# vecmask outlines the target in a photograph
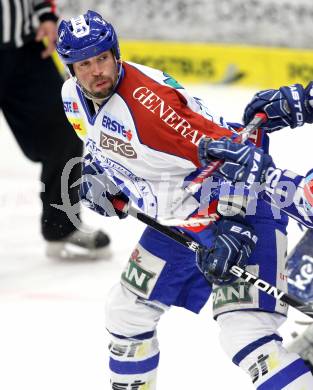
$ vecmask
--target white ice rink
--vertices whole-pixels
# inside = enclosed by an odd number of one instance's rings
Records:
[[[109,390],[107,345],[108,337],[105,330],[104,305],[107,292],[118,279],[122,269],[142,231],[144,226],[130,217],[121,222],[117,218],[103,219],[90,212],[85,212],[85,221],[104,228],[111,236],[113,256],[110,260],[81,263],[63,263],[50,260],[44,256],[44,243],[40,235],[39,165],[30,162],[21,154],[1,115],[0,120],[1,159],[0,165],[0,390]],[[215,390],[247,390],[252,388],[249,378],[230,362],[219,346],[217,325],[211,317],[210,301],[198,316],[181,309],[174,308],[161,319],[159,330],[161,357],[158,390],[187,390],[192,389]],[[304,174],[312,165],[313,126],[309,126],[299,129],[289,129],[273,134],[271,151],[278,165]],[[231,121],[240,121],[242,110],[253,94],[253,90],[244,90],[233,87],[213,86],[189,87],[192,93],[205,99],[209,108]],[[305,318],[290,309],[290,318],[280,331],[289,341],[291,331],[295,329],[294,318]],[[289,227],[290,249],[302,234],[294,222]]]

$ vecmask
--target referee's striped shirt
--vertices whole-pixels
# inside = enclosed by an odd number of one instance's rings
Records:
[[[38,25],[38,20],[42,22],[46,20],[52,20],[56,21],[57,19],[55,12],[55,7],[54,0],[0,0],[0,49],[13,48],[17,48],[34,39],[36,28]]]

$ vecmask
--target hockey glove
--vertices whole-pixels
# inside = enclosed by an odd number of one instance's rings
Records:
[[[217,224],[217,229],[215,239],[212,248],[201,247],[197,255],[197,263],[199,268],[209,282],[217,284],[226,284],[231,282],[237,278],[228,271],[234,264],[244,268],[248,259],[255,247],[257,241],[257,237],[254,233],[253,229],[245,223],[230,219],[221,219]]]
[[[113,216],[117,216],[122,219],[127,217],[127,208],[129,201],[128,197],[120,191],[112,181],[108,177],[102,168],[97,167],[86,159],[83,165],[82,180],[80,187],[80,199],[85,206],[101,215],[110,217]],[[122,201],[125,205],[123,212],[113,206],[114,200]]]
[[[282,86],[279,90],[271,89],[258,92],[244,110],[243,123],[248,124],[254,117],[256,113],[265,112],[268,118],[268,119],[262,127],[268,132],[272,132],[283,128],[289,126],[293,128],[301,126],[305,123],[313,123],[313,110],[310,103],[313,98],[312,92],[313,82],[311,82],[305,89],[299,84],[295,84],[291,86]]]
[[[218,169],[218,173],[231,182],[244,182],[247,187],[249,187],[254,183],[263,183],[265,179],[265,173],[269,167],[274,165],[271,157],[263,152],[263,150],[252,145],[247,145],[235,143],[225,138],[223,138],[217,141],[213,141],[209,138],[205,138],[200,141],[199,148],[199,159],[202,165],[207,165],[214,158],[225,160],[224,164]]]

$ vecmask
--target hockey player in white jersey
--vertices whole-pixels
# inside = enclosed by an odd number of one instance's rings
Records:
[[[221,197],[218,190],[212,190],[201,205],[202,214],[205,207],[218,216],[213,225],[184,229],[203,246],[197,257],[190,251],[150,228],[146,229],[122,273],[120,281],[108,295],[106,314],[106,326],[111,335],[110,356],[111,388],[115,390],[125,389],[156,390],[156,375],[159,359],[159,349],[156,331],[159,318],[173,305],[199,312],[213,291],[214,315],[220,326],[220,341],[230,359],[251,376],[254,387],[260,390],[308,390],[313,388],[313,378],[303,361],[297,354],[287,352],[282,345],[282,340],[277,330],[285,319],[287,308],[275,299],[232,277],[228,270],[234,263],[244,266],[283,290],[287,285],[283,275],[286,244],[286,218],[278,221],[272,219],[270,208],[261,199],[258,203],[256,215],[245,217],[244,212],[234,217],[218,206]],[[182,195],[184,184],[200,171],[203,163],[208,164],[212,158],[199,157],[199,146],[206,137],[213,139],[233,136],[233,130],[224,123],[216,122],[199,100],[188,95],[184,88],[164,72],[137,64],[122,61],[114,28],[97,13],[88,10],[87,14],[60,23],[57,50],[72,76],[63,86],[62,93],[66,115],[78,134],[85,142],[87,154],[85,158],[81,194],[83,202],[103,216],[118,215],[121,219],[128,214],[115,208],[115,199],[131,202],[139,209],[154,218],[166,217],[187,218],[199,214],[200,193],[190,198],[182,208],[172,207]],[[258,148],[258,159],[263,163],[264,152]]]

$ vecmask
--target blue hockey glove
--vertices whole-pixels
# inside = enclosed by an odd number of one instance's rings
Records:
[[[305,123],[313,123],[313,110],[310,103],[312,99],[312,93],[313,81],[305,89],[299,84],[295,84],[291,86],[282,86],[279,90],[271,89],[258,92],[247,106],[245,109],[243,119],[244,123],[247,124],[253,119],[256,113],[265,112],[268,118],[262,127],[268,132],[272,132],[283,128],[289,126],[293,128],[301,126]]]
[[[209,248],[205,247],[201,247],[197,256],[197,263],[199,268],[210,283],[221,284],[226,284],[231,282],[237,278],[228,271],[234,264],[244,268],[248,259],[255,247],[257,241],[257,237],[254,233],[253,229],[245,223],[230,219],[221,219],[217,224],[217,228],[216,235],[213,247]]]
[[[200,141],[199,148],[199,160],[204,166],[209,164],[209,163],[212,158],[217,158],[221,160],[225,160],[224,164],[217,171],[225,178],[233,182],[244,182],[248,187],[253,183],[263,183],[265,179],[265,174],[268,168],[274,165],[271,157],[263,152],[263,150],[252,145],[248,145],[235,143],[225,138],[223,138],[217,141],[213,141],[209,138],[205,138]]]
[[[116,186],[108,177],[102,168],[95,166],[86,159],[83,165],[82,180],[80,187],[80,199],[85,206],[101,215],[110,217],[113,216],[117,216],[122,219],[127,217],[127,206],[129,202],[128,197],[119,190]],[[121,211],[114,206],[114,201],[122,201],[126,207]]]

